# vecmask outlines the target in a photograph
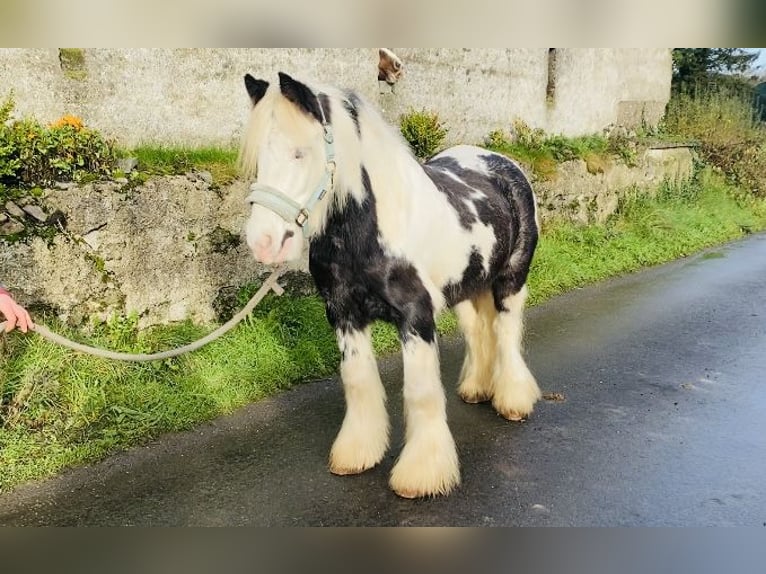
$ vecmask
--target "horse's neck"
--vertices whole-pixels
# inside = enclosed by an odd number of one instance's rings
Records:
[[[408,230],[417,220],[424,224],[429,215],[423,211],[430,202],[426,198],[432,193],[438,193],[422,167],[410,152],[404,143],[389,132],[381,143],[370,138],[363,149],[362,162],[369,175],[371,191],[374,197],[379,233],[393,249],[398,250],[401,242],[407,243]],[[366,194],[367,190],[360,190]]]

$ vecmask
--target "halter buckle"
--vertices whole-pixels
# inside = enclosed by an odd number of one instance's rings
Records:
[[[306,208],[302,208],[298,213],[295,220],[296,224],[300,227],[303,228],[306,224],[310,215],[308,210]]]

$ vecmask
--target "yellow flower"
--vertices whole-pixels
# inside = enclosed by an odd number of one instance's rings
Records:
[[[84,126],[83,121],[79,117],[67,114],[63,116],[58,120],[52,123],[51,126],[53,128],[60,128],[66,126],[70,126],[78,130],[82,129]]]

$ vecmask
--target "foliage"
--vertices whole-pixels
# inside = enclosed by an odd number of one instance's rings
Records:
[[[636,143],[624,136],[612,135],[608,136],[594,135],[569,138],[559,135],[549,135],[540,129],[534,129],[518,119],[514,124],[514,137],[507,136],[500,130],[492,131],[483,142],[487,148],[509,156],[529,166],[537,179],[550,180],[556,178],[557,164],[568,160],[583,159],[590,173],[602,173],[608,166],[613,156],[618,157],[628,165],[634,165],[636,157]]]
[[[700,171],[694,180],[683,185],[664,184],[654,196],[638,189],[621,200],[618,210],[606,223],[585,226],[567,222],[552,223],[546,226],[532,265],[529,281],[530,304],[538,304],[556,294],[597,281],[689,255],[699,250],[766,228],[766,204],[761,200],[743,196],[711,169]]]
[[[237,151],[232,149],[218,148],[184,148],[143,146],[123,152],[124,155],[134,157],[138,160],[138,168],[143,172],[155,175],[167,175],[182,174],[192,170],[207,171],[211,173],[214,183],[219,186],[226,185],[235,180],[238,174],[236,162],[237,158]]]
[[[766,81],[757,85],[754,90],[755,92],[755,104],[757,115],[761,122],[766,122]]]
[[[673,76],[672,83],[675,91],[684,91],[722,87],[747,93],[753,89],[747,82],[731,74],[745,74],[757,58],[757,54],[745,50],[741,48],[677,48],[672,51],[673,65]]]
[[[115,157],[113,144],[102,137],[98,132],[85,127],[80,119],[68,114],[49,126],[44,126],[32,118],[12,120],[11,115],[15,105],[12,94],[0,106],[0,183],[9,187],[28,187],[49,185],[56,181],[81,181],[89,177],[110,175]]]
[[[448,132],[446,125],[441,121],[436,113],[423,110],[419,111],[411,110],[400,117],[400,131],[410,145],[415,156],[422,160],[426,159],[434,155],[441,147]]]
[[[766,197],[766,127],[755,118],[750,100],[724,90],[709,90],[693,93],[675,93],[668,104],[666,115],[661,126],[661,134],[670,139],[680,139],[696,141],[703,160],[724,173],[732,183],[757,196]]]

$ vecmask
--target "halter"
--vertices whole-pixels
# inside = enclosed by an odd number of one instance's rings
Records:
[[[257,204],[267,208],[281,217],[289,223],[294,222],[302,229],[304,237],[308,237],[307,223],[311,213],[321,199],[333,188],[336,165],[335,160],[334,139],[332,127],[326,119],[323,107],[317,97],[321,117],[321,121],[324,134],[324,143],[326,160],[325,171],[321,180],[305,204],[301,205],[281,191],[269,185],[255,182],[250,188],[251,192],[247,199],[250,204]]]

